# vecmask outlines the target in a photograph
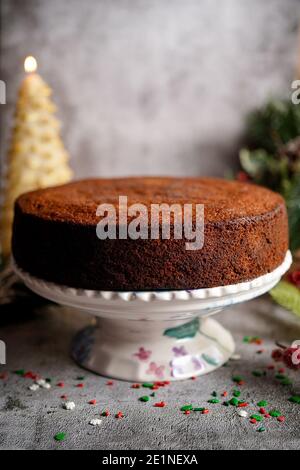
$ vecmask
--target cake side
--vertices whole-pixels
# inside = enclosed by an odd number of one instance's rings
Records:
[[[229,201],[227,182],[224,182],[223,197],[221,180],[198,179],[204,187],[207,183],[209,192],[210,184],[202,181],[218,181],[219,200],[214,204],[214,195],[209,198],[206,193],[204,245],[202,249],[193,251],[185,250],[185,239],[133,240],[129,238],[125,240],[99,240],[96,235],[96,223],[94,219],[94,203],[108,202],[96,195],[93,202],[91,198],[86,206],[76,211],[83,203],[78,196],[78,185],[72,200],[69,194],[68,204],[72,206],[71,214],[66,221],[66,211],[61,218],[57,213],[64,199],[59,197],[59,204],[55,205],[55,198],[60,194],[68,192],[65,187],[71,187],[71,194],[74,189],[73,184],[54,189],[56,192],[54,200],[49,196],[51,190],[43,190],[22,196],[16,201],[13,235],[13,254],[17,264],[23,269],[36,276],[46,280],[78,288],[102,290],[125,290],[193,289],[233,284],[250,280],[272,271],[283,262],[288,246],[288,230],[286,209],[283,199],[278,195],[268,190],[249,185],[240,192],[239,182],[230,186],[234,193],[244,194],[244,201]],[[172,202],[189,200],[184,188],[186,180],[179,187],[177,183],[177,198],[172,187]],[[122,188],[110,188],[111,200],[115,200],[116,193]],[[193,198],[200,202],[204,202],[205,196],[193,194]],[[139,200],[145,201],[145,194],[140,189]],[[87,186],[91,186],[89,182],[81,182],[81,189]],[[159,194],[159,201],[165,203],[164,194]],[[152,191],[157,200],[157,187]],[[151,200],[151,191],[149,187],[147,197]],[[147,179],[140,179],[140,188]],[[96,184],[101,185],[101,180],[92,180]],[[222,205],[226,206],[226,215],[222,210]],[[39,210],[38,204],[42,204]]]

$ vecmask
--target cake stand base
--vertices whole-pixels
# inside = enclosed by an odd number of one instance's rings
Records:
[[[72,349],[72,356],[77,363],[83,367],[96,373],[114,378],[143,382],[166,380],[178,380],[205,374],[216,369],[226,362],[234,352],[235,346],[231,334],[212,318],[195,318],[190,321],[171,321],[159,322],[98,319],[95,326],[90,326],[79,332],[73,340]]]

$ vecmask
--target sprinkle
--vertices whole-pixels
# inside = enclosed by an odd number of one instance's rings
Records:
[[[243,381],[243,378],[242,377],[237,375],[238,376],[233,376],[232,379],[232,381],[238,383]]]
[[[230,402],[229,404],[229,401],[225,401],[221,404],[224,406],[229,406]]]
[[[15,374],[20,376],[24,376],[25,372],[25,370],[24,369],[20,369],[18,370],[17,370],[14,372]]]
[[[271,415],[267,413],[263,415],[265,416],[263,417],[267,418],[271,418]]]
[[[29,388],[29,390],[33,391],[37,391],[39,389],[39,385],[37,384],[33,384],[27,388]]]
[[[278,418],[277,416],[277,421],[282,422],[286,421],[285,420],[285,417],[283,416],[279,416]]]
[[[106,382],[107,387],[108,386],[111,386],[115,383],[111,380],[110,380]]]
[[[241,380],[242,381],[237,382],[237,385],[241,386],[244,385],[245,381]]]
[[[89,422],[90,425],[95,426],[101,425],[102,421],[102,420],[98,418],[93,418],[95,419],[91,419]]]
[[[267,366],[267,369],[272,370],[276,369],[275,368],[275,366],[271,364]]]
[[[167,404],[163,401],[159,402],[158,402],[154,404],[154,407],[165,407],[166,405]]]
[[[170,381],[166,381],[168,380],[164,381],[165,386],[166,385],[169,385],[170,383]]]
[[[70,401],[65,403],[64,403],[63,407],[67,410],[74,410],[75,408],[75,403]]]
[[[292,396],[287,400],[293,403],[295,403],[300,404],[300,395],[295,395],[293,396]]]
[[[202,412],[202,414],[208,414],[209,412],[209,410],[208,409],[204,409]]]
[[[260,408],[259,410],[260,414],[261,414],[265,415],[266,413],[266,412],[265,408]]]
[[[225,391],[222,393],[222,397],[226,397],[228,395],[227,391]]]
[[[51,383],[52,381],[52,379],[51,378],[47,378],[45,379],[47,383]]]
[[[257,405],[258,407],[262,407],[267,406],[267,401],[263,400],[262,400],[258,402]]]
[[[214,397],[217,397],[217,393],[218,392],[214,391],[210,394]]]
[[[254,414],[250,416],[251,419],[255,419],[257,421],[262,421],[264,419],[263,416],[256,414]]]
[[[24,379],[25,378],[29,378],[35,380],[36,380],[38,376],[31,371],[29,371],[23,374]]]
[[[216,398],[211,398],[213,399],[210,399],[209,398],[208,403],[215,404],[220,403],[220,400]]]
[[[263,427],[259,427],[261,428],[258,428],[257,432],[264,432],[265,430],[265,428]]]
[[[196,380],[196,376],[191,376],[191,380]]]
[[[149,396],[142,396],[138,399],[143,402],[148,402],[150,400]]]
[[[281,416],[281,415],[280,411],[276,410],[271,410],[269,413],[271,417],[277,417]]]
[[[89,401],[89,404],[92,405],[96,405],[97,403],[98,402],[94,399],[93,399]]]
[[[238,410],[238,412],[237,412],[239,416],[244,418],[248,417],[248,413],[244,410]]]
[[[238,390],[234,390],[233,393],[234,397],[239,397],[241,394],[242,393]]]
[[[286,377],[284,375],[280,374],[276,374],[275,377],[276,379],[281,380],[286,379]]]
[[[44,379],[40,379],[35,382],[38,384],[38,385],[43,387],[46,383],[46,380]]]
[[[191,411],[189,410],[187,410],[183,413],[186,415],[190,415]]]
[[[284,368],[280,368],[279,367],[278,372],[283,374],[284,372],[285,374],[285,369]]]
[[[237,398],[233,397],[233,399],[232,397],[229,403],[234,406],[238,406],[239,404],[239,400]]]
[[[67,395],[63,395],[59,398],[63,399],[67,399]]]
[[[50,389],[51,387],[50,383],[47,383],[47,382],[43,385],[40,386],[45,389]]]
[[[263,376],[263,372],[257,370],[253,370],[255,371],[252,371],[252,375],[256,377],[260,377]]]
[[[118,419],[125,417],[124,416],[124,414],[120,411],[114,416]]]
[[[140,384],[136,383],[134,384],[133,385],[132,383],[131,388],[135,389],[139,389],[140,388]]]
[[[158,390],[159,388],[159,386],[157,385],[152,385],[152,386],[148,388],[151,388],[153,390]]]
[[[55,440],[57,441],[61,441],[65,440],[66,436],[66,433],[61,432],[61,433],[56,434],[54,437]]]
[[[147,388],[152,388],[154,384],[152,383],[146,382],[142,384],[142,387]]]
[[[246,336],[243,338],[243,342],[248,343],[251,341],[251,337],[250,336]]]
[[[151,397],[155,397],[156,395],[156,393],[154,392],[150,394]]]
[[[191,404],[187,404],[189,405],[185,405],[180,408],[181,411],[192,410],[193,410],[193,405]]]
[[[75,379],[81,381],[85,379],[85,377],[83,376],[79,376]]]
[[[7,379],[8,375],[8,373],[6,372],[4,372],[0,374],[0,379],[4,380]]]
[[[109,410],[105,410],[102,412],[102,416],[108,417],[110,414]]]
[[[84,386],[84,384],[83,383],[79,383],[75,386],[78,388],[83,388]]]
[[[64,382],[61,382],[57,383],[57,386],[63,388],[65,386]]]
[[[250,419],[250,423],[252,424],[256,424],[257,420],[256,422],[256,419]]]
[[[239,402],[237,406],[237,407],[241,408],[249,406],[250,405],[246,402]]]
[[[206,409],[202,407],[196,407],[191,410],[195,411],[199,411],[202,412]]]

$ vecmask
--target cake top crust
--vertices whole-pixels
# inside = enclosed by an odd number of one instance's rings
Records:
[[[44,219],[86,225],[97,225],[99,218],[96,214],[97,207],[104,203],[118,205],[119,196],[127,196],[129,205],[140,202],[149,208],[151,204],[204,204],[205,218],[205,223],[228,221],[250,217],[258,217],[277,210],[284,205],[284,200],[280,195],[257,185],[213,178],[183,178],[161,177],[132,177],[130,178],[100,179],[84,179],[60,186],[33,191],[22,195],[16,201],[17,207],[25,214],[36,216]]]

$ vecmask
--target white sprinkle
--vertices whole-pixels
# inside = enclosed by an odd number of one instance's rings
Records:
[[[102,422],[102,420],[98,418],[94,418],[96,419],[93,419],[88,423],[93,426],[97,426],[101,424]]]
[[[235,354],[231,356],[231,360],[237,360],[241,359],[241,355],[237,354]]]
[[[67,402],[63,405],[66,410],[74,410],[75,408],[75,403],[70,401],[68,402]]]
[[[40,386],[44,386],[46,384],[46,380],[44,379],[40,379],[36,381],[36,384]]]
[[[51,387],[50,383],[48,383],[46,382],[43,386],[42,384],[42,388],[46,389],[50,389]]]
[[[239,410],[238,413],[239,416],[245,418],[249,415],[248,414],[245,410]]]
[[[29,390],[33,391],[37,391],[39,389],[39,385],[37,384],[33,384],[27,388],[29,388]]]

